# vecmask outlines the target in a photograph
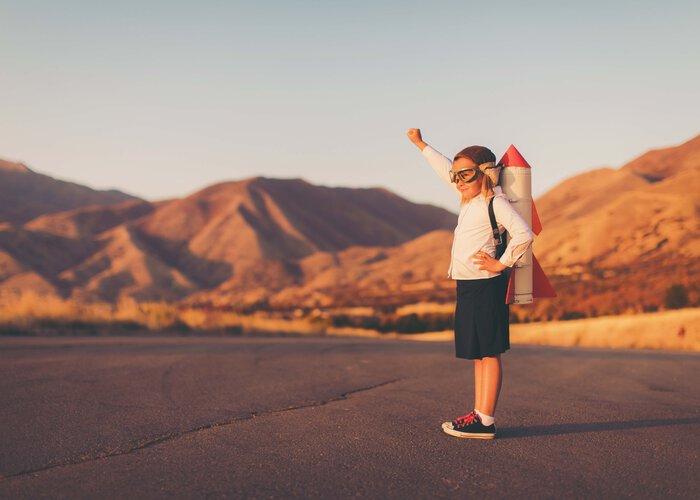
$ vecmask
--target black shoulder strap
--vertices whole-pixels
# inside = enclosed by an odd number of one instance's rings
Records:
[[[496,244],[496,258],[500,258],[500,257],[504,252],[506,247],[505,236],[500,233],[497,224],[493,207],[493,203],[495,198],[495,196],[490,199],[488,206],[488,211],[494,239]]]
[[[499,231],[497,224],[493,207],[493,203],[495,196],[490,199],[488,206],[488,211],[494,239],[497,245],[500,245],[502,242],[502,237]]]

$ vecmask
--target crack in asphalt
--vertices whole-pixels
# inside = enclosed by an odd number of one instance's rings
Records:
[[[12,478],[16,478],[60,467],[82,464],[112,457],[129,454],[147,448],[190,434],[206,430],[211,428],[229,425],[259,417],[313,407],[320,407],[331,403],[348,399],[351,395],[379,388],[401,381],[402,377],[382,382],[369,386],[362,387],[345,392],[340,395],[325,400],[317,401],[281,408],[252,412],[248,415],[230,418],[225,420],[209,423],[192,429],[164,434],[150,438],[132,441],[133,445],[125,449],[121,447],[102,452],[96,455],[79,457],[81,459],[49,464],[38,468],[0,476],[0,482]]]

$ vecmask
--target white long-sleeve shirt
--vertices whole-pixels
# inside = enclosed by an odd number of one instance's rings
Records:
[[[501,274],[479,269],[474,262],[474,254],[481,250],[495,258],[496,246],[488,212],[488,200],[481,193],[462,205],[461,205],[451,251],[451,259],[447,277],[461,280],[490,278]],[[527,250],[533,242],[534,236],[528,225],[512,206],[502,191],[500,186],[495,186],[493,208],[499,231],[507,230],[510,238],[507,246],[499,261],[510,268]],[[436,173],[451,187],[461,201],[462,194],[454,183],[450,181],[449,171],[452,167],[452,161],[430,146],[425,146],[423,153]]]

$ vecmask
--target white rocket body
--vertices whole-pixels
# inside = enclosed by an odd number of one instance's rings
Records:
[[[530,167],[504,165],[500,174],[500,184],[503,192],[517,212],[525,221],[531,229],[533,225],[532,217],[531,172]],[[515,274],[513,281],[515,287],[511,304],[528,304],[533,302],[533,259],[532,246],[530,246],[514,265],[511,272]]]

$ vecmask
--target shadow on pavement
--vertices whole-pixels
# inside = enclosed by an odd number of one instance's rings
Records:
[[[615,422],[569,423],[540,426],[505,428],[498,429],[498,439],[521,438],[535,436],[548,436],[589,432],[621,430],[650,427],[696,424],[700,423],[700,418],[697,417],[693,418],[667,419],[640,420]]]

